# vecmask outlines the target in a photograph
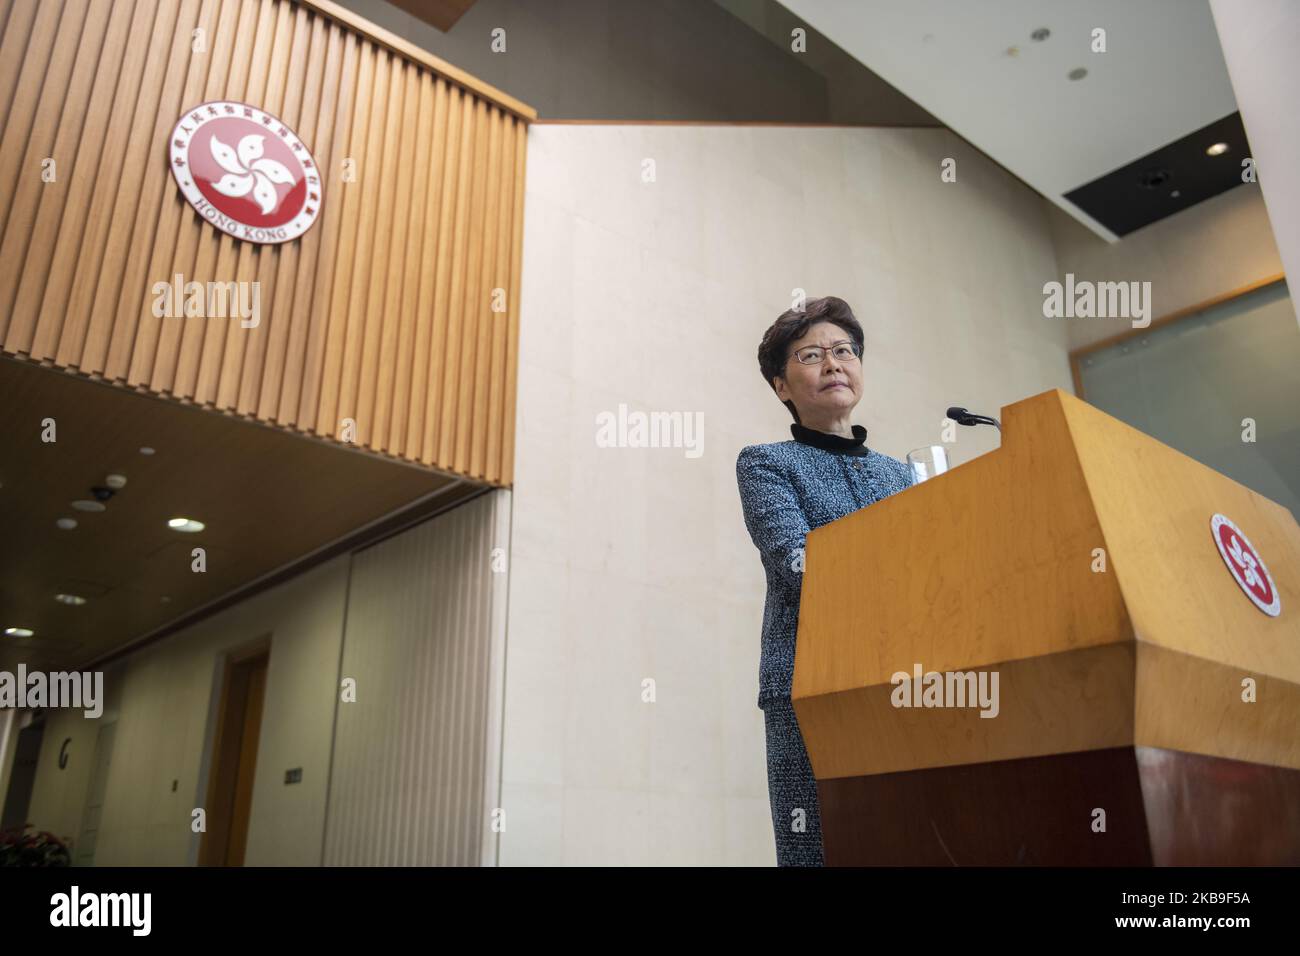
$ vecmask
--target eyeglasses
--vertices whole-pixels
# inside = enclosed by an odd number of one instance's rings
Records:
[[[827,349],[819,346],[808,346],[791,354],[795,358],[802,364],[809,365],[817,365],[823,362]],[[856,343],[843,342],[834,344],[829,350],[837,362],[848,362],[857,360],[860,356],[859,350]]]

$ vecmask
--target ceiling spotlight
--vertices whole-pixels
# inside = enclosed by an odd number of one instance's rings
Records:
[[[1085,77],[1088,71],[1081,66],[1070,71],[1067,75],[1070,80],[1075,81],[1079,80]]]
[[[1176,189],[1171,191],[1170,196],[1172,198],[1179,198],[1181,195],[1181,191]]]
[[[1044,26],[1035,30],[1031,34],[1031,38],[1035,41],[1040,42],[1046,39],[1050,36],[1050,30]]]
[[[77,522],[74,518],[64,517],[56,520],[56,525],[57,527],[64,530],[70,530],[77,527]]]
[[[25,638],[34,636],[33,630],[23,627],[6,627],[4,633],[8,636]]]
[[[142,446],[139,450],[140,454],[147,456],[152,456],[155,452],[154,448],[147,446]]]
[[[105,506],[101,502],[87,499],[81,499],[71,502],[71,507],[79,511],[92,512],[102,512],[106,510]]]
[[[59,602],[66,605],[75,606],[83,605],[87,602],[85,598],[77,595],[59,593],[61,594],[56,594],[55,599]]]
[[[1210,156],[1217,156],[1227,152],[1229,148],[1228,144],[1221,142],[1213,144],[1206,149],[1206,154]]]
[[[197,520],[181,517],[169,519],[168,525],[171,529],[187,533],[195,533],[204,530],[205,525]]]

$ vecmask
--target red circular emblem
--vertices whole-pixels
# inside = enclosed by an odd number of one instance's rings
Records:
[[[1257,607],[1266,614],[1277,617],[1280,613],[1280,596],[1264,563],[1246,537],[1232,521],[1221,514],[1214,514],[1211,520],[1211,530],[1220,554],[1237,583]]]
[[[314,224],[319,214],[322,193],[319,170],[309,150],[285,124],[268,112],[239,102],[220,101],[200,104],[183,115],[172,132],[169,149],[171,170],[184,196],[200,215],[221,230],[241,240],[272,245],[298,238]]]

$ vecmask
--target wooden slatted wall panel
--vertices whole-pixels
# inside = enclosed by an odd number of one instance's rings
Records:
[[[512,473],[526,126],[532,112],[504,96],[499,102],[437,70],[380,30],[372,34],[329,4],[271,0],[0,0],[0,346],[5,352],[222,411],[337,440],[343,419],[356,420],[356,443],[377,452],[507,487]],[[167,139],[182,110],[218,98],[245,101],[279,116],[298,132],[326,173],[321,217],[302,238],[276,247],[244,244],[210,226],[182,199],[167,166]],[[151,288],[179,273],[187,281],[257,281],[261,323],[245,329],[237,319],[157,318]],[[504,290],[505,312],[492,312],[494,288]],[[53,182],[41,176],[46,158],[55,160]],[[344,182],[344,160],[351,160],[356,179]]]

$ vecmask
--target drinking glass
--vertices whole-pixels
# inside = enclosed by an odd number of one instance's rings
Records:
[[[913,450],[907,454],[907,461],[914,476],[915,483],[919,483],[944,472],[948,470],[948,464],[946,450],[943,446],[928,446]]]

